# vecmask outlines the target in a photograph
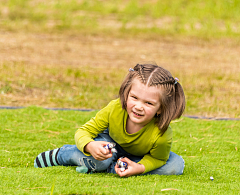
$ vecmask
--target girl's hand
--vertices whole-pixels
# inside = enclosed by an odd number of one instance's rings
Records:
[[[109,145],[109,142],[101,141],[91,141],[93,142],[89,142],[85,147],[84,150],[89,153],[97,160],[102,161],[112,157],[112,152],[111,154],[109,150],[104,148],[108,143]]]
[[[144,165],[136,163],[125,157],[126,158],[122,158],[121,161],[126,162],[128,164],[128,168],[124,171],[122,173],[118,165],[116,163],[115,167],[115,170],[117,174],[121,177],[128,177],[134,175],[140,174],[144,172],[145,170],[145,169]]]

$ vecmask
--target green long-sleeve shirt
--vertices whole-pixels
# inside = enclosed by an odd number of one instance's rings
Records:
[[[75,139],[76,145],[80,151],[87,155],[91,155],[89,153],[85,153],[84,148],[89,142],[94,141],[94,138],[108,128],[110,137],[114,140],[127,152],[133,155],[139,156],[143,156],[142,160],[137,163],[142,164],[145,166],[145,173],[160,167],[165,164],[169,157],[172,141],[172,131],[170,127],[167,130],[162,136],[160,131],[156,124],[154,119],[139,131],[135,133],[131,134],[127,133],[126,128],[126,123],[128,116],[127,110],[122,109],[120,99],[117,99],[110,102],[106,107],[101,110],[89,121],[78,129],[75,134]]]

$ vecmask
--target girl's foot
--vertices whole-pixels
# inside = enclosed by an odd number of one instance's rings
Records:
[[[47,167],[56,166],[60,165],[57,159],[58,151],[59,153],[60,148],[59,148],[49,151],[44,152],[38,155],[34,161],[34,167],[37,168],[42,168]]]
[[[79,173],[88,173],[89,171],[89,169],[85,166],[78,166],[77,168],[76,166],[76,171]]]

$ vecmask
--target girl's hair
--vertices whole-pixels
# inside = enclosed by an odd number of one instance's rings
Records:
[[[177,78],[174,79],[169,71],[152,63],[145,63],[141,64],[137,64],[133,69],[129,69],[129,74],[127,75],[120,88],[119,93],[120,98],[123,110],[127,108],[127,99],[134,79],[137,78],[144,84],[148,86],[159,86],[160,98],[160,109],[161,113],[155,116],[156,118],[156,123],[162,134],[163,135],[167,129],[172,119],[173,120],[179,118],[182,114],[185,108],[185,96],[182,87],[179,83]]]

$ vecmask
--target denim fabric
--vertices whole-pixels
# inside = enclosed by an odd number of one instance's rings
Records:
[[[92,170],[93,171],[104,171],[109,167],[112,162],[118,159],[116,152],[115,154],[114,152],[112,157],[108,159],[103,161],[99,161],[95,159],[91,156],[87,156],[80,151],[76,146],[77,145],[64,145],[64,146],[60,148],[60,150],[58,154],[58,163],[59,161],[60,165],[67,166],[85,166]],[[98,141],[103,141],[110,142],[114,142],[108,134],[108,131],[103,131],[105,132],[100,134],[93,140]]]
[[[184,166],[184,161],[182,157],[172,152],[170,152],[170,155],[168,160],[165,165],[152,171],[148,172],[144,174],[141,175],[144,175],[156,174],[161,175],[179,175],[183,174]],[[116,164],[116,162],[112,162],[110,166],[108,167],[107,172],[110,173],[116,173],[114,168]],[[138,162],[142,159],[142,157],[130,156],[124,156],[127,157],[131,160],[137,163]]]
[[[85,155],[80,151],[78,149],[75,145],[64,145],[64,146],[60,148],[60,150],[58,154],[58,161],[61,165],[66,166],[85,166],[89,168],[90,170],[99,172],[102,171],[106,171],[109,173],[116,173],[114,167],[118,158],[123,156],[126,157],[135,162],[139,162],[143,157],[137,156],[132,155],[126,152],[116,143],[115,149],[116,148],[117,149],[117,153],[113,153],[112,157],[108,159],[103,161],[99,161],[95,159],[91,156],[87,156]],[[168,160],[165,165],[159,168],[144,174],[172,175],[179,175],[183,173],[184,165],[184,161],[180,155],[179,157],[176,153],[170,152],[170,155]],[[109,130],[106,130],[95,138],[95,141],[99,141],[114,142],[114,140],[109,136],[108,131]]]

